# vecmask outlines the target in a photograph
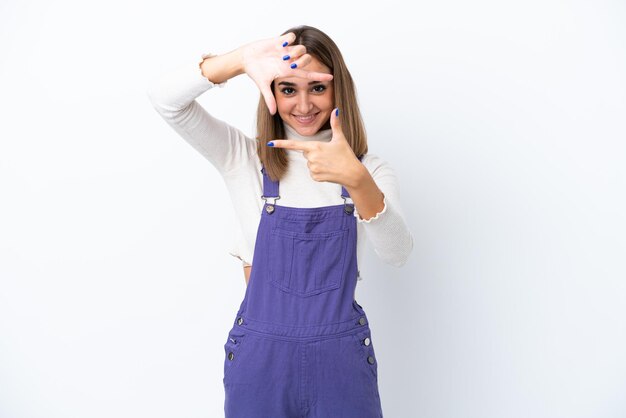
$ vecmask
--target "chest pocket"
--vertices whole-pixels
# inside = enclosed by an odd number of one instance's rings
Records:
[[[348,238],[348,228],[330,232],[312,232],[308,233],[291,231],[276,227],[271,230],[268,248],[269,252],[268,265],[269,282],[285,292],[301,297],[306,297],[337,289],[341,286],[343,280]]]

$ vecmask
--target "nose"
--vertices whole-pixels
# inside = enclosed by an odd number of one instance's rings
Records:
[[[298,96],[297,111],[301,114],[305,115],[309,114],[313,106],[313,104],[310,100],[309,94],[307,92],[303,92]]]

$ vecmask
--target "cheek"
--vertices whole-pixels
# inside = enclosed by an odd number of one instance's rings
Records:
[[[279,113],[285,113],[287,110],[287,103],[283,100],[278,97],[276,97],[276,103]]]
[[[327,95],[325,95],[326,103],[327,103],[327,107],[334,108],[335,101],[333,91],[329,91]]]
[[[291,105],[289,100],[280,94],[275,94],[275,100],[278,108],[285,109],[289,108],[290,104]]]
[[[329,96],[325,99],[324,104],[324,108],[327,110],[332,110],[334,107],[334,100],[332,96]]]

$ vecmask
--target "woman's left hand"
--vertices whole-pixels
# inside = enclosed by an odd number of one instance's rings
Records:
[[[317,141],[304,141],[291,139],[281,140],[273,140],[267,143],[273,143],[273,147],[283,148],[302,151],[305,158],[312,178],[316,181],[325,181],[340,184],[348,188],[357,186],[361,175],[363,166],[354,153],[343,133],[336,109],[331,113],[330,122],[333,136],[329,142]]]

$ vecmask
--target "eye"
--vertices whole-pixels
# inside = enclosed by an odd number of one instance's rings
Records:
[[[318,85],[314,86],[314,89],[321,88],[321,90],[316,90],[316,91],[321,93],[322,92],[326,90],[326,87],[323,85]]]
[[[288,90],[293,90],[293,88],[289,87],[285,87],[287,88],[284,88],[280,91],[283,93],[288,95],[291,94],[286,91]]]

